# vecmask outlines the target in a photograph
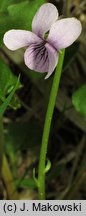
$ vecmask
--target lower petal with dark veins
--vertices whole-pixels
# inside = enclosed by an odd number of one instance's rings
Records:
[[[24,58],[26,66],[32,70],[39,72],[48,72],[49,65],[48,52],[44,44],[44,42],[43,42],[39,44],[33,44],[29,46],[30,47],[26,49],[24,56]]]

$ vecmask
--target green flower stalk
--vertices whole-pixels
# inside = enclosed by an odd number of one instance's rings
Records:
[[[61,50],[63,51],[60,51],[59,56],[59,60],[55,73],[53,82],[51,91],[50,96],[49,102],[46,115],[45,121],[43,134],[41,148],[39,164],[38,179],[38,187],[39,195],[39,199],[44,200],[45,198],[45,168],[46,158],[48,143],[50,130],[52,119],[54,109],[57,95],[60,81],[62,69],[64,57],[65,50]]]

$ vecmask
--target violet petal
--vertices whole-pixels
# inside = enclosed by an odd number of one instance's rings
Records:
[[[11,30],[9,31],[4,34],[4,38],[3,39],[4,43],[8,49],[13,50],[13,51],[22,47],[24,47],[32,44],[33,43],[38,42],[39,44],[42,40],[36,35],[32,32],[24,30]]]
[[[49,65],[48,54],[47,50],[43,43],[39,44],[37,44],[29,46],[29,48],[27,48],[24,55],[24,59],[26,66],[32,70],[39,72],[47,72],[48,70]]]
[[[52,74],[58,62],[58,55],[57,50],[53,48],[50,44],[49,45],[47,42],[45,46],[48,52],[49,64],[48,73],[45,78],[46,79]]]
[[[58,18],[58,12],[57,8],[52,4],[50,3],[46,3],[42,5],[37,12],[34,17],[32,23],[32,31],[36,34],[41,37],[43,37],[45,33],[49,30],[51,26]]]
[[[55,22],[52,26],[50,30],[49,35],[47,39],[48,42],[54,46],[57,50],[68,47],[70,45],[78,38],[80,34],[82,29],[80,21],[75,18],[65,18],[60,20],[59,20]]]

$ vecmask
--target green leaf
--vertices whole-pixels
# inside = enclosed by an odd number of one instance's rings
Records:
[[[72,102],[76,110],[79,112],[86,118],[86,84],[82,86],[77,90],[76,90],[72,96]]]
[[[0,117],[2,117],[5,111],[10,103],[11,100],[13,96],[19,85],[20,75],[14,87],[13,88],[13,89],[9,95],[5,100],[1,106],[0,107]]]

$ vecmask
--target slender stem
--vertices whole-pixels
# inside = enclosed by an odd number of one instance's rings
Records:
[[[63,49],[61,52],[60,50],[59,56],[59,60],[55,73],[53,82],[51,91],[50,96],[50,97],[47,110],[45,121],[43,134],[41,147],[40,156],[39,164],[38,177],[38,185],[39,199],[43,200],[44,198],[45,200],[45,167],[46,159],[47,149],[49,137],[50,130],[52,118],[55,104],[56,100],[56,98],[58,91],[60,81],[62,69],[63,64],[64,56],[65,51]]]

